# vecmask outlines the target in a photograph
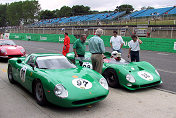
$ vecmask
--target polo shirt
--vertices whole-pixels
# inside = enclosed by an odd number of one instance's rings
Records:
[[[85,55],[85,43],[82,43],[80,39],[78,39],[74,42],[73,47],[73,49],[76,49],[77,54],[80,55]]]
[[[138,39],[135,43],[132,39],[129,43],[129,48],[131,48],[131,51],[139,51],[140,49],[139,44],[140,46]]]
[[[121,48],[121,44],[125,43],[124,42],[121,36],[115,36],[117,37],[112,36],[110,40],[110,43],[112,43],[112,48],[115,50],[119,50]]]

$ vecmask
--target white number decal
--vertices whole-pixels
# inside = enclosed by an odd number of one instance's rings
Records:
[[[87,80],[79,78],[80,79],[76,79],[72,80],[72,84],[78,88],[83,89],[90,89],[92,87],[92,83]]]
[[[142,71],[138,72],[138,75],[142,78],[146,80],[151,81],[153,80],[153,76],[149,73],[145,71]]]
[[[26,68],[25,66],[21,68],[20,73],[20,77],[23,83],[24,81],[25,83],[25,79],[27,67]]]
[[[88,62],[83,62],[82,66],[85,67],[92,69],[92,64]]]

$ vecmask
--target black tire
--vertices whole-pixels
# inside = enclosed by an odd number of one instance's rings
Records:
[[[115,88],[120,87],[120,86],[117,74],[115,70],[113,69],[108,69],[104,71],[102,75],[104,76],[107,81],[109,86]]]
[[[10,82],[10,83],[14,84],[15,82],[14,78],[13,77],[12,67],[9,63],[8,68],[8,78]]]
[[[40,80],[36,80],[34,88],[34,92],[35,98],[38,104],[42,106],[45,106],[47,103],[46,97],[44,91],[43,86]]]

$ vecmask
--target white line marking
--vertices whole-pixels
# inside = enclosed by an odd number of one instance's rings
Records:
[[[166,56],[170,54],[162,53],[158,53],[156,54],[162,55],[166,55]]]
[[[154,87],[155,89],[165,92],[173,94],[176,94],[176,92],[164,89],[158,87]]]
[[[162,71],[168,73],[176,74],[176,72],[168,71],[160,69],[156,69],[159,71]]]

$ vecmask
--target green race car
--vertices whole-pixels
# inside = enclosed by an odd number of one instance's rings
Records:
[[[63,107],[77,107],[92,104],[96,102],[98,102],[106,98],[109,92],[108,87],[108,85],[106,79],[100,74],[90,69],[81,67],[77,67],[72,63],[64,56],[60,54],[32,54],[26,57],[14,58],[13,58],[8,61],[8,78],[11,83],[17,82],[19,83],[29,91],[34,94],[36,100],[39,105],[44,105],[48,102],[47,101],[56,105]]]
[[[122,86],[130,90],[134,90],[144,88],[155,86],[161,83],[162,83],[160,76],[160,75],[156,69],[149,63],[144,61],[140,62],[128,62],[121,58],[120,61],[118,61],[113,58],[112,57],[111,53],[107,52],[104,54],[106,58],[104,60],[102,71],[102,75],[104,76],[108,83],[110,87],[118,87]],[[87,67],[92,69],[91,58],[91,54],[90,52],[86,52],[85,54],[85,58],[84,59],[76,58],[75,60],[74,53],[72,52],[66,55],[68,59],[72,61],[75,65],[80,66]]]

